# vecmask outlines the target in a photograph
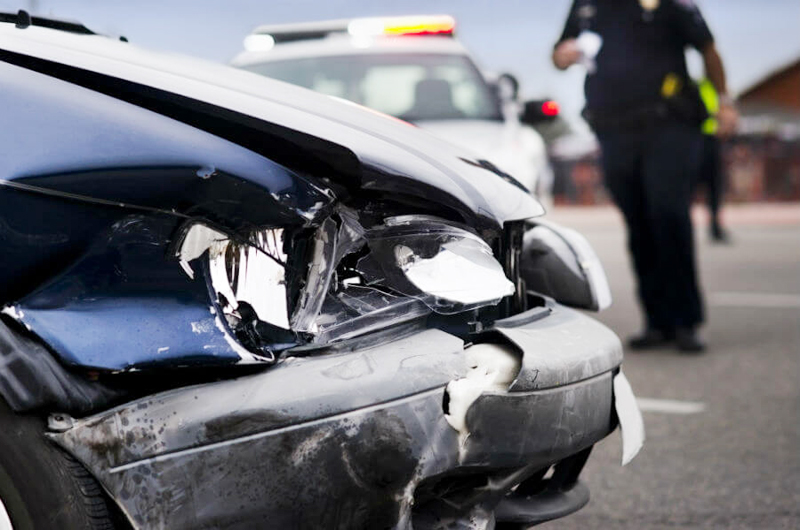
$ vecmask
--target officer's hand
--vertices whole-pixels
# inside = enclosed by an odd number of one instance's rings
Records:
[[[554,49],[552,59],[555,66],[560,70],[564,70],[580,61],[582,57],[582,52],[578,46],[576,39],[568,39],[558,44]]]
[[[739,113],[738,111],[732,102],[721,102],[719,111],[717,115],[718,125],[718,136],[725,138],[732,136],[735,133],[738,126],[739,117]]]

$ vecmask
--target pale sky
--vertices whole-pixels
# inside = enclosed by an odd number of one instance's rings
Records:
[[[458,22],[458,35],[483,69],[495,72],[511,72],[520,79],[522,92],[526,97],[553,97],[560,101],[566,113],[577,114],[582,106],[582,71],[577,66],[564,74],[551,67],[549,56],[553,43],[561,31],[571,0],[376,0],[357,2],[350,0],[26,0],[17,1],[0,0],[0,11],[13,11],[24,8],[38,14],[78,20],[97,32],[125,36],[133,43],[144,47],[193,55],[220,62],[228,61],[241,49],[244,36],[257,25],[361,16],[446,13],[454,15]],[[744,89],[768,73],[800,57],[800,0],[696,0],[711,27],[728,70],[729,84],[734,93]]]

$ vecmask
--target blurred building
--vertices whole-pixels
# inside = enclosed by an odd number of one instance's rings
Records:
[[[744,113],[774,110],[793,111],[795,120],[800,116],[800,57],[797,60],[762,79],[741,93],[738,101]]]
[[[733,201],[774,200],[800,200],[800,56],[797,59],[769,74],[740,93],[737,99],[742,116],[740,134],[728,144],[725,154],[728,182],[728,198]]]

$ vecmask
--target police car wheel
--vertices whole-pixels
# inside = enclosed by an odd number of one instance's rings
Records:
[[[101,487],[82,465],[44,437],[45,423],[41,418],[15,415],[0,398],[0,504],[0,530],[49,530],[56,529],[97,530],[113,530],[118,527],[113,522],[107,499]]]

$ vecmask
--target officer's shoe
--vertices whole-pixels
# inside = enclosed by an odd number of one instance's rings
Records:
[[[710,237],[712,243],[717,244],[731,244],[732,240],[727,230],[726,231],[723,227],[716,223],[711,226],[709,233]]]
[[[675,335],[675,341],[679,351],[689,353],[700,353],[706,350],[705,342],[700,338],[697,328],[691,327],[686,328],[677,328]]]
[[[642,332],[629,338],[628,343],[629,347],[633,350],[644,350],[658,348],[672,343],[675,339],[675,334],[674,332],[648,327]]]

